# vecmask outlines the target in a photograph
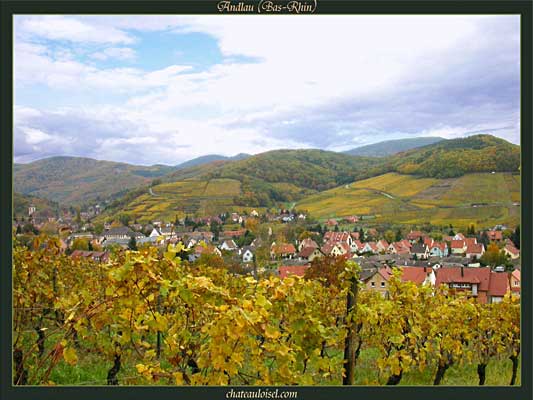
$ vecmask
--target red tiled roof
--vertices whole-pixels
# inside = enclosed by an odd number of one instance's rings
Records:
[[[272,251],[276,254],[292,254],[296,253],[296,250],[293,244],[277,244],[272,247]]]
[[[514,271],[513,269],[512,276],[518,280],[522,279],[521,278],[521,271],[519,269],[515,269]]]
[[[481,244],[469,244],[471,245],[467,245],[466,253],[469,254],[482,254],[483,250],[483,245]]]
[[[325,255],[329,255],[334,247],[335,245],[335,243],[331,242],[327,242],[322,246],[321,250]]]
[[[280,266],[278,269],[279,276],[282,280],[283,279],[290,275],[294,275],[302,277],[305,275],[305,271],[311,266],[307,265],[303,265],[301,266]]]
[[[507,244],[505,247],[505,249],[515,255],[519,255],[519,250],[513,245]]]
[[[367,242],[367,243],[372,250],[373,251],[378,251],[377,244],[375,242],[371,241],[372,242]]]
[[[335,232],[329,231],[325,233],[324,237],[324,241],[327,242],[331,241],[332,242],[346,242],[350,239],[350,234],[347,232]]]
[[[422,284],[425,280],[427,276],[431,271],[431,269],[420,267],[401,267],[402,275],[402,281],[408,281],[413,282],[417,284]]]
[[[487,291],[489,287],[490,273],[490,268],[479,268],[457,267],[446,267],[436,270],[436,286],[447,283],[479,283],[478,291]]]
[[[352,238],[353,239],[358,240],[360,237],[360,233],[358,232],[351,232],[350,235]]]
[[[489,287],[489,295],[494,296],[504,296],[509,289],[509,273],[503,273],[491,272],[490,282]]]
[[[434,240],[433,239],[429,237],[425,237],[424,240],[424,245],[428,245],[426,246],[431,247],[434,242]]]
[[[306,258],[307,258],[312,255],[315,250],[317,250],[317,247],[309,246],[302,248],[302,249],[299,254],[299,257]]]
[[[215,254],[216,252],[215,247],[211,245],[205,246],[201,245],[197,245],[194,250],[196,255],[203,254]]]
[[[317,243],[312,239],[308,238],[302,240],[301,245],[303,246],[302,248],[308,247],[312,247],[317,248],[319,247]]]
[[[417,240],[424,235],[423,232],[419,231],[412,231],[407,235],[407,239],[410,240]]]
[[[240,229],[242,230],[228,231],[224,231],[222,232],[222,236],[225,236],[236,237],[244,235],[246,231],[245,229]]]
[[[514,286],[514,283],[511,287],[511,290],[514,292],[519,292],[521,291],[520,287],[521,275],[520,270],[516,269],[511,273],[512,279],[510,280],[516,280],[519,282],[519,286]]]
[[[392,274],[392,269],[388,266],[384,267],[379,268],[378,273],[387,281],[391,278]]]
[[[350,245],[349,247],[348,243],[344,242],[341,242],[336,244],[338,245],[344,249],[345,251],[345,253],[349,253],[351,250]]]
[[[392,244],[398,254],[409,254],[410,252],[410,247],[408,247],[402,242],[394,242]]]
[[[457,249],[464,248],[465,244],[466,243],[462,240],[452,240],[451,243],[451,248],[453,249]]]
[[[412,245],[408,240],[404,239],[399,242],[401,243],[405,246],[404,247],[410,248],[409,249],[413,246]]]
[[[354,242],[357,247],[357,249],[361,250],[364,246],[364,244],[359,240],[355,240],[354,239],[353,244]]]
[[[477,239],[475,238],[465,238],[464,240],[467,245],[467,246],[472,245],[473,245],[477,244]]]
[[[389,243],[385,240],[383,239],[379,241],[378,244],[379,244],[384,248],[386,249],[389,245]]]

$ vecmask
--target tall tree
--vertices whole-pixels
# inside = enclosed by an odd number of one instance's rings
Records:
[[[137,250],[137,246],[135,236],[131,236],[129,241],[128,244],[128,248],[131,250]]]

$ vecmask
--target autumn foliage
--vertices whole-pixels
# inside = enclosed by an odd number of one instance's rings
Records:
[[[390,281],[390,298],[386,299],[374,292],[359,290],[355,304],[347,310],[346,303],[348,292],[358,273],[358,265],[339,261],[335,284],[327,285],[323,279],[286,278],[282,280],[272,276],[257,279],[229,272],[220,266],[198,265],[190,266],[175,255],[182,251],[179,247],[169,248],[162,257],[152,248],[116,254],[106,265],[72,259],[60,253],[58,244],[55,240],[44,241],[38,238],[31,250],[16,244],[14,248],[13,279],[13,330],[14,384],[51,385],[51,371],[61,363],[74,366],[89,354],[107,365],[107,384],[120,384],[125,363],[134,363],[136,374],[134,384],[216,385],[339,385],[342,381],[345,362],[342,356],[348,332],[352,341],[355,370],[361,349],[376,349],[381,384],[398,384],[405,372],[417,369],[442,375],[446,365],[461,363],[487,364],[492,357],[503,354],[511,359],[515,381],[520,349],[520,309],[517,299],[507,297],[500,304],[480,305],[469,299],[450,296],[445,292],[402,282],[397,274]]]

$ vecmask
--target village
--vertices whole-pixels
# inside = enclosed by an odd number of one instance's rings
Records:
[[[395,268],[401,269],[402,280],[435,287],[445,284],[455,291],[461,291],[483,303],[493,303],[501,301],[507,292],[520,295],[520,251],[512,239],[512,230],[502,225],[476,232],[472,227],[465,233],[451,231],[438,234],[417,230],[390,232],[367,226],[356,216],[326,220],[322,225],[308,222],[306,213],[280,209],[275,213],[261,215],[255,210],[245,213],[228,212],[215,216],[199,218],[187,217],[170,222],[156,221],[146,224],[130,222],[128,218],[106,223],[96,229],[90,220],[101,212],[98,206],[90,207],[88,211],[74,215],[68,212],[59,218],[39,214],[33,205],[28,208],[28,216],[14,221],[13,228],[18,237],[41,232],[59,236],[62,250],[73,258],[86,258],[98,263],[106,263],[113,252],[139,249],[145,246],[154,246],[162,251],[179,243],[185,248],[185,260],[191,263],[217,259],[237,273],[259,275],[276,275],[283,279],[291,275],[303,277],[314,261],[325,257],[356,261],[361,267],[360,279],[366,289],[377,291],[387,298],[389,281]]]

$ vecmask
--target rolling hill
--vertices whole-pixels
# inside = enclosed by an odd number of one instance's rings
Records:
[[[519,201],[519,182],[510,174],[517,171],[519,163],[519,147],[488,135],[480,135],[469,138],[450,140],[414,149],[386,158],[359,157],[319,150],[275,150],[236,161],[217,161],[175,171],[163,178],[162,184],[130,196],[126,201],[118,201],[109,211],[108,216],[122,211],[142,220],[157,218],[172,218],[176,215],[208,215],[225,211],[270,207],[287,202],[296,203],[298,209],[306,209],[314,216],[321,218],[361,214],[373,216],[376,221],[394,220],[403,223],[426,221],[442,222],[453,217],[460,223],[467,221],[515,220],[519,214],[512,202]],[[493,192],[490,187],[500,187],[501,191]],[[491,198],[496,192],[500,200]],[[504,170],[507,174],[491,173]],[[479,174],[464,174],[468,170]],[[471,206],[476,202],[482,205]]]
[[[345,185],[304,198],[295,205],[300,210],[306,210],[312,215],[320,219],[333,218],[354,215],[362,215],[376,223],[421,224],[428,222],[437,225],[452,225],[466,227],[472,223],[478,226],[491,226],[497,224],[518,225],[520,218],[520,207],[515,204],[520,202],[520,175],[508,173],[474,173],[455,178],[440,179],[419,177],[394,173],[388,173],[379,176]]]
[[[318,191],[334,187],[345,182],[368,176],[368,169],[380,163],[375,159],[356,157],[320,150],[277,150],[249,157],[245,159],[231,162],[222,160],[178,170],[173,172],[162,179],[163,183],[137,193],[137,196],[129,194],[127,200],[119,199],[109,207],[105,215],[113,215],[120,212],[129,213],[140,221],[187,215],[211,215],[227,211],[247,209],[262,209],[286,202],[293,202]]]
[[[118,195],[138,186],[147,184],[153,180],[171,172],[175,168],[162,165],[148,166],[150,167],[76,157],[53,157],[26,164],[14,164],[14,191],[24,194],[36,196],[64,204],[80,204],[92,201],[100,201]]]
[[[437,178],[447,178],[458,177],[468,173],[481,172],[518,172],[520,164],[520,147],[504,140],[490,135],[477,135],[464,138],[443,141],[435,144],[399,153],[387,159],[383,166],[383,172],[391,172]]]
[[[240,153],[236,155],[231,157],[229,157],[215,154],[211,155],[207,155],[199,157],[193,159],[180,164],[175,167],[178,169],[183,169],[191,167],[198,166],[214,162],[215,161],[236,161],[248,158],[251,155],[244,153]]]
[[[410,138],[394,140],[384,141],[377,143],[359,147],[343,152],[345,154],[356,156],[379,157],[383,157],[393,155],[405,151],[433,144],[445,140],[444,138],[438,137],[418,137],[416,138]]]
[[[246,208],[266,208],[285,203],[297,203],[319,217],[359,214],[375,215],[377,220],[396,215],[396,220],[407,221],[425,219],[444,220],[450,216],[442,211],[435,215],[436,209],[455,209],[465,215],[464,220],[483,213],[480,207],[471,207],[467,201],[491,204],[495,218],[515,217],[514,207],[509,208],[508,199],[499,204],[488,197],[486,188],[499,184],[493,179],[518,172],[520,161],[520,147],[489,135],[477,135],[461,139],[447,140],[398,153],[388,157],[363,157],[320,150],[275,150],[252,156],[245,155],[207,162],[210,156],[188,166],[171,167],[158,165],[149,167],[71,157],[57,157],[22,165],[15,165],[15,191],[36,195],[71,205],[91,201],[114,198],[104,216],[110,217],[123,211],[143,220],[166,218],[187,214],[199,216]],[[507,199],[510,192],[516,197],[519,193],[511,178],[498,178],[506,181],[507,188],[499,195]],[[468,193],[465,198],[453,199],[454,193]],[[476,192],[472,192],[479,177],[481,183]]]
[[[13,215],[18,218],[28,218],[28,207],[31,205],[35,206],[37,211],[39,215],[43,216],[47,216],[54,217],[56,216],[60,207],[58,203],[45,199],[33,196],[21,194],[15,192],[13,196]]]

